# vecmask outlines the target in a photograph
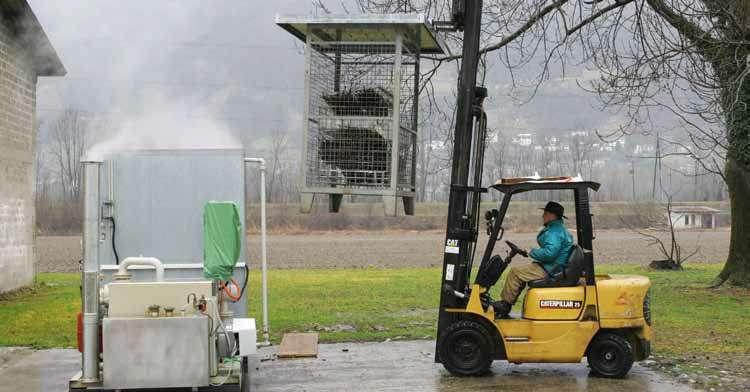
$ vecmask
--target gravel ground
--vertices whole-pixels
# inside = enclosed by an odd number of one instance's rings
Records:
[[[75,272],[79,270],[79,261],[82,257],[81,244],[81,236],[36,236],[36,251],[38,263],[38,272]]]
[[[269,267],[274,268],[311,268],[376,267],[427,267],[441,265],[444,232],[332,232],[319,234],[293,235],[275,234],[269,236],[268,248],[269,254]],[[597,263],[632,263],[645,264],[655,258],[659,258],[656,247],[648,247],[645,241],[637,234],[625,231],[601,231],[596,233],[595,250]],[[40,272],[77,272],[80,256],[80,236],[39,236],[36,241]],[[724,262],[728,252],[730,235],[728,230],[679,232],[678,238],[684,249],[683,254],[691,253],[697,245],[699,252],[691,261],[713,263]],[[535,244],[535,233],[517,233],[507,232],[504,237],[524,247],[528,247]],[[251,263],[259,261],[260,235],[250,235],[249,240]],[[499,243],[495,251],[504,254],[506,245]],[[481,235],[479,249],[484,250],[486,235]]]
[[[731,392],[750,391],[750,372],[746,365],[750,359],[750,354],[733,354],[725,353],[719,357],[699,356],[693,355],[681,357],[652,357],[645,361],[640,362],[641,365],[671,376],[679,383],[691,385],[695,389],[707,391],[726,391]]]

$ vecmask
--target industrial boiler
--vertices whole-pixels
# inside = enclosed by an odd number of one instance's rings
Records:
[[[248,163],[259,163],[263,174],[263,159],[245,159],[243,150],[142,150],[109,153],[97,159],[88,158],[82,162],[84,204],[82,278],[82,310],[78,317],[78,345],[82,355],[81,371],[69,383],[69,391],[189,388],[200,391],[248,391],[250,378],[248,359],[257,352],[256,321],[247,314],[249,268],[246,255],[245,236],[245,170]],[[263,254],[263,338],[268,341],[264,245]]]

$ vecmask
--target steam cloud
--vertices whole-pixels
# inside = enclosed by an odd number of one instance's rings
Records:
[[[113,126],[114,131],[103,130],[98,136],[99,142],[94,143],[87,151],[87,159],[101,160],[110,154],[123,151],[144,150],[208,149],[235,149],[244,147],[239,137],[224,122],[217,119],[215,115],[218,104],[215,101],[201,109],[191,109],[182,102],[167,102],[163,99],[153,99],[147,104],[143,114],[139,116],[130,116],[119,119],[111,119],[107,122],[116,122]]]

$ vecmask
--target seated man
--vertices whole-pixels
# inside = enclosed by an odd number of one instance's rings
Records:
[[[544,278],[562,271],[566,265],[573,243],[572,237],[565,227],[562,218],[566,219],[563,206],[558,203],[550,201],[544,208],[543,218],[544,226],[537,236],[538,248],[532,248],[528,255],[535,261],[525,265],[510,267],[501,295],[501,300],[492,304],[497,318],[507,317],[511,309],[527,282]]]

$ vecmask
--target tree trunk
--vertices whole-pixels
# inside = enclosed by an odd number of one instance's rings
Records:
[[[731,206],[731,235],[728,259],[722,271],[716,279],[715,284],[717,286],[727,282],[733,285],[750,286],[750,164],[739,162],[732,158],[728,158],[725,169]]]
[[[750,111],[747,106],[750,102],[750,78],[737,86],[725,82],[725,86],[734,87],[723,89],[725,111],[726,115],[729,147],[727,152],[725,168],[725,174],[731,209],[731,234],[729,254],[724,268],[714,282],[716,286],[727,282],[733,285],[750,287]],[[738,67],[732,74],[740,75],[745,67]],[[741,57],[750,56],[750,51],[739,51]],[[723,77],[726,82],[732,78]]]

